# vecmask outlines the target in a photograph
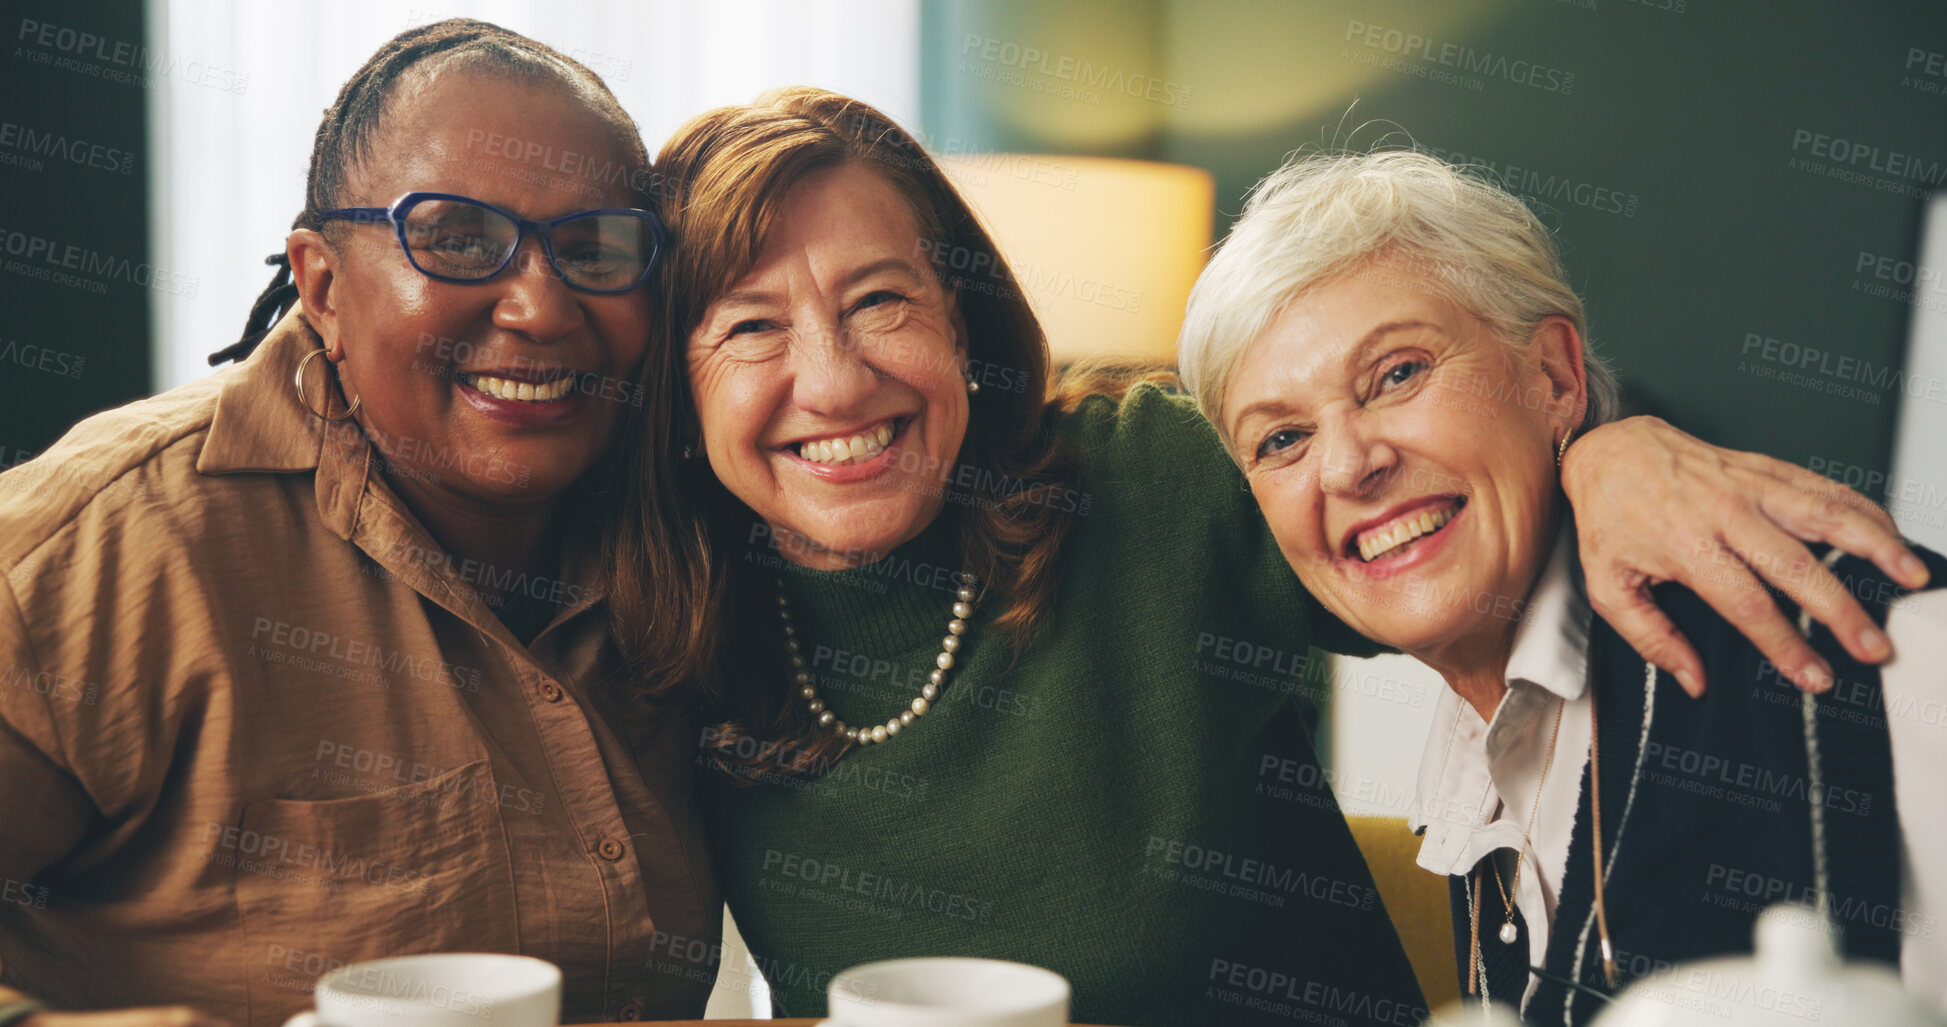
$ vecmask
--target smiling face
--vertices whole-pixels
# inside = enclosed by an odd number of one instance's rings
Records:
[[[943,508],[943,485],[966,435],[970,407],[964,379],[966,332],[953,302],[923,260],[917,223],[899,191],[868,167],[847,164],[811,172],[791,188],[753,268],[711,303],[688,339],[688,369],[705,452],[717,479],[770,526],[793,561],[827,570],[876,560],[920,533]]]
[[[554,274],[533,237],[524,242],[510,266],[485,283],[437,281],[413,269],[389,224],[330,225],[331,244],[317,233],[293,233],[294,269],[302,248],[325,267],[305,283],[305,314],[335,356],[345,393],[360,398],[359,420],[391,465],[417,471],[392,477],[406,494],[495,506],[546,503],[592,465],[609,442],[620,414],[617,382],[632,382],[650,331],[650,288],[603,296],[571,290]],[[461,194],[538,222],[585,209],[636,206],[624,183],[547,171],[529,152],[586,155],[592,166],[628,167],[632,160],[617,126],[558,83],[452,70],[428,73],[401,89],[367,156],[350,169],[342,205],[384,207],[409,190]]]
[[[1436,664],[1460,664],[1504,647],[1551,546],[1556,506],[1555,444],[1584,410],[1580,341],[1570,322],[1558,317],[1543,321],[1530,348],[1504,346],[1488,325],[1438,293],[1432,279],[1379,260],[1306,291],[1287,305],[1242,356],[1219,416],[1280,547],[1306,587],[1334,614],[1364,634]]]

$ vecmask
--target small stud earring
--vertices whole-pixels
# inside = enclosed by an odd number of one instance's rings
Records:
[[[967,390],[970,395],[977,395],[980,390],[980,384],[968,373],[966,380]]]

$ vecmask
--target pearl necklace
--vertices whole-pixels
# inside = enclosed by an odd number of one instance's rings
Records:
[[[954,666],[956,654],[962,647],[977,596],[977,578],[964,572],[947,627],[948,633],[943,639],[927,684],[906,710],[882,724],[866,728],[849,726],[827,707],[819,694],[802,653],[782,577],[778,579],[777,603],[779,619],[792,669],[792,678],[809,711],[816,716],[819,724],[843,735],[849,741],[863,745],[881,743],[898,734],[928,712],[946,684],[947,672]]]

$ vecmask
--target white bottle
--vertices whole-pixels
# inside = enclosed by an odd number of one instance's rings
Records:
[[[1829,924],[1822,915],[1800,906],[1779,904],[1761,913],[1754,930],[1756,955],[1717,958],[1691,963],[1634,982],[1594,1020],[1592,1027],[1804,1027],[1808,1024],[1869,1025],[1876,1027],[1943,1027],[1947,1021],[1903,991],[1898,975],[1878,964],[1841,962],[1836,953]]]

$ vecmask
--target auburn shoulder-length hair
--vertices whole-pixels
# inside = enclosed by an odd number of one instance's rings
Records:
[[[623,692],[630,722],[644,732],[673,701],[691,704],[704,719],[703,748],[721,768],[750,781],[822,772],[849,745],[842,735],[819,727],[797,697],[781,659],[774,671],[732,680],[725,655],[775,650],[772,592],[753,564],[725,555],[745,545],[756,515],[719,484],[705,460],[684,458],[685,445],[696,446],[697,416],[689,386],[686,342],[712,304],[752,269],[790,190],[809,173],[846,164],[869,168],[896,188],[918,223],[920,254],[956,298],[967,329],[970,367],[1005,370],[1006,388],[988,388],[976,398],[958,461],[983,473],[949,476],[977,483],[969,489],[949,488],[941,516],[954,518],[967,567],[1003,605],[993,628],[1019,652],[1052,604],[1059,575],[1057,556],[1073,520],[1048,493],[1074,485],[1075,466],[1052,432],[1049,353],[1043,332],[1003,257],[964,199],[916,140],[873,106],[824,90],[799,87],[770,92],[753,104],[717,108],[690,121],[665,145],[655,164],[671,242],[659,281],[663,308],[643,373],[646,402],[625,430],[620,511],[608,537],[611,614],[627,677]]]

